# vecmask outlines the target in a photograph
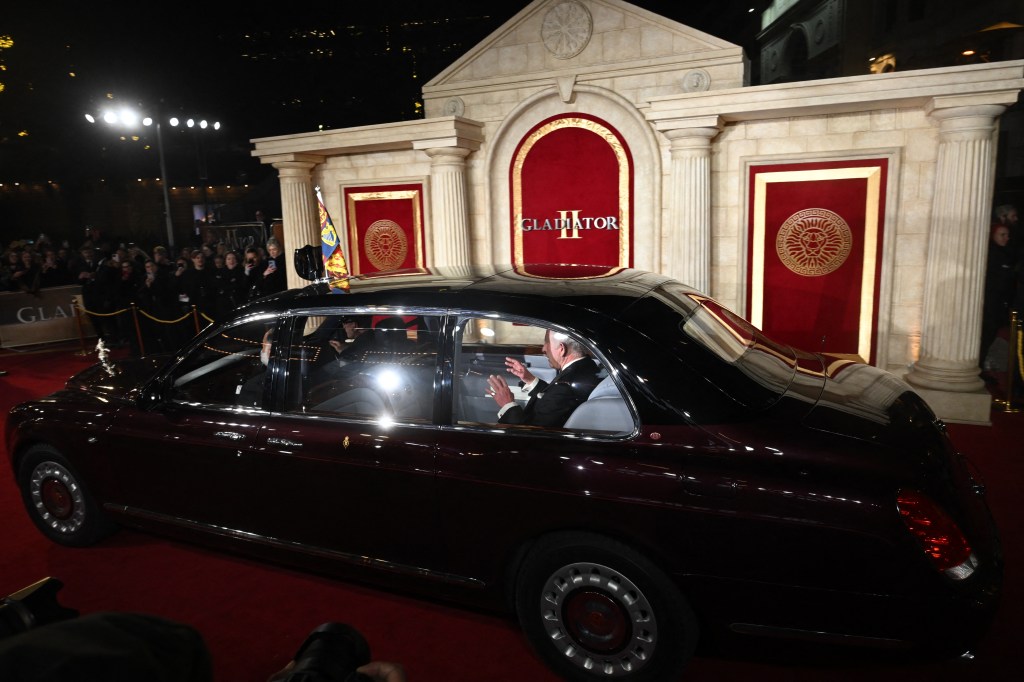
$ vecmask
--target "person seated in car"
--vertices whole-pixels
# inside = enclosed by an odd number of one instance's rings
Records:
[[[309,370],[311,385],[315,385],[325,381],[341,378],[350,373],[342,370],[348,365],[355,362],[366,362],[368,353],[376,346],[375,332],[371,327],[372,317],[365,315],[346,315],[338,317],[329,317],[314,331],[304,338],[303,345],[311,354]]]
[[[261,407],[264,390],[265,376],[273,351],[273,326],[268,326],[264,333],[260,344],[259,363],[252,363],[236,390],[236,405],[242,407]]]
[[[336,330],[328,342],[334,352],[339,365],[354,359],[361,359],[367,350],[375,344],[373,331],[370,327],[371,320],[370,316],[344,316],[341,320],[340,329]]]
[[[489,392],[499,407],[498,417],[499,423],[555,427],[561,427],[576,408],[585,401],[600,380],[598,376],[599,368],[580,343],[564,334],[547,330],[543,350],[551,367],[556,370],[556,375],[550,384],[534,376],[520,360],[507,356],[505,362],[507,371],[520,379],[520,385],[530,397],[525,407],[517,405],[504,378],[494,375],[488,376]]]

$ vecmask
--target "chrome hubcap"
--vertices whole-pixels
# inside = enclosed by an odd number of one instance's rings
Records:
[[[577,667],[609,677],[623,676],[638,671],[652,658],[657,641],[657,622],[647,599],[636,585],[609,567],[589,562],[581,562],[564,566],[552,574],[546,582],[541,596],[540,611],[544,627],[556,648]]]
[[[84,522],[84,497],[76,481],[69,471],[58,463],[48,461],[39,463],[32,472],[30,480],[30,497],[37,514],[44,523],[57,532],[63,534],[72,534],[80,529]]]

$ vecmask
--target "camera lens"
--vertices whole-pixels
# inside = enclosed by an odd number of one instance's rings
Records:
[[[343,623],[324,623],[313,631],[303,643],[294,658],[295,665],[286,680],[298,682],[309,680],[350,680],[355,673],[356,668],[369,662],[371,657],[369,646],[365,639],[355,628]]]

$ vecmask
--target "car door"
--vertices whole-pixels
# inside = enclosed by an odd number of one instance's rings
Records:
[[[436,319],[413,321],[379,313],[360,322],[373,340],[341,359],[328,345],[330,334],[319,333],[337,321],[335,316],[296,316],[288,323],[295,335],[287,357],[286,386],[281,402],[257,437],[255,448],[256,474],[261,484],[263,503],[258,515],[259,534],[280,539],[305,551],[360,564],[372,564],[398,571],[428,569],[434,565],[436,509],[434,479],[435,426],[434,413],[438,350]]]
[[[513,357],[528,365],[532,375],[554,378],[554,372],[546,373],[547,361],[535,352],[544,340],[545,326],[519,320],[503,321],[491,318],[464,317],[455,327],[452,390],[452,419],[438,437],[438,496],[442,527],[441,542],[449,571],[486,580],[501,580],[500,566],[513,558],[509,552],[549,529],[601,528],[595,515],[609,500],[620,508],[620,518],[611,522],[626,527],[645,511],[624,498],[642,488],[650,495],[654,488],[678,485],[661,471],[643,469],[635,456],[636,417],[613,377],[604,379],[566,421],[579,421],[579,428],[551,427],[499,423],[497,402],[486,395],[486,375],[503,376],[515,389],[512,396],[523,405],[528,399],[505,369],[504,357]],[[598,413],[599,419],[582,419],[587,411]],[[594,355],[604,374],[608,368]]]
[[[153,516],[176,523],[190,523],[230,530],[251,531],[251,509],[260,502],[254,495],[251,448],[267,414],[262,406],[266,368],[259,355],[272,321],[257,320],[223,329],[209,336],[164,378],[159,397],[114,419],[104,439],[119,482],[118,502],[130,513]]]

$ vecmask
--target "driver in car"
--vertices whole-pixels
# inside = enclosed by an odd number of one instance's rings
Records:
[[[598,376],[599,368],[580,343],[564,334],[548,330],[545,336],[543,351],[551,367],[556,370],[556,377],[549,383],[534,376],[521,361],[510,357],[505,358],[506,370],[520,379],[520,386],[530,397],[525,407],[517,404],[504,378],[494,375],[488,376],[489,394],[499,406],[498,423],[556,427],[561,427],[576,408],[585,401],[600,380]]]

